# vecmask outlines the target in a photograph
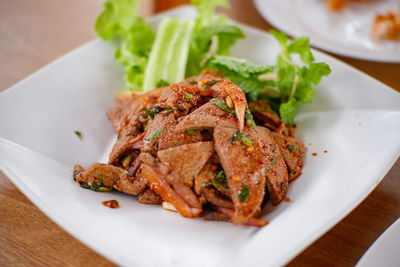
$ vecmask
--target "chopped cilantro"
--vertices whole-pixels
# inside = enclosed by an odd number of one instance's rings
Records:
[[[184,93],[184,98],[187,100],[192,100],[193,98],[193,94],[188,93]]]
[[[186,130],[186,133],[189,135],[194,135],[195,134],[197,130],[195,129],[190,129]]]
[[[154,130],[151,134],[145,137],[145,140],[148,141],[152,139],[157,139],[160,135],[163,130],[162,128],[157,128],[159,129]]]
[[[165,110],[158,112],[161,114],[168,114],[174,111],[172,110],[174,109],[172,109],[168,108],[170,109],[165,109]]]
[[[276,157],[273,157],[271,160],[271,164],[274,165],[276,164]]]
[[[154,119],[154,115],[151,111],[146,108],[145,110],[146,114],[151,118],[149,119]]]
[[[252,126],[253,129],[256,129],[257,125],[255,123],[252,115],[248,108],[246,107],[245,113],[245,117],[246,123],[247,125]]]
[[[205,91],[206,90],[213,85],[222,80],[212,80],[212,81],[205,83],[202,88],[201,91]]]
[[[230,109],[224,100],[221,100],[214,98],[210,100],[211,102],[212,103],[222,110],[231,114],[235,114],[235,111],[232,109]]]
[[[218,189],[219,188],[226,188],[228,187],[228,183],[224,170],[220,170],[215,172],[215,177],[211,179],[211,182],[214,187]]]
[[[80,173],[82,172],[80,170],[76,170],[75,172],[74,170],[73,177],[75,181],[76,176]]]
[[[117,139],[119,140],[121,138],[121,134],[118,134]]]
[[[74,132],[78,137],[78,138],[82,140],[83,136],[81,132],[78,130],[74,131]]]
[[[232,135],[232,136],[230,140],[231,145],[233,145],[235,141],[235,140],[239,139],[243,144],[250,147],[251,145],[252,147],[252,143],[251,139],[243,132],[241,134],[239,130]]]
[[[271,168],[270,166],[266,166],[266,173],[270,173],[268,172],[272,169]]]
[[[242,184],[242,186],[239,192],[238,197],[241,202],[245,202],[247,199],[250,192],[249,188],[244,184]]]
[[[289,145],[288,148],[290,152],[292,152],[296,150],[300,151],[299,150],[299,147],[296,145]]]

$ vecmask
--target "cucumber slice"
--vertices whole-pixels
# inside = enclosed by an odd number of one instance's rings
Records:
[[[183,20],[168,18],[162,20],[159,26],[154,44],[153,45],[147,65],[144,78],[143,89],[145,92],[154,89],[159,81],[165,81],[169,83],[172,83],[180,81],[184,79],[185,72],[190,40],[194,25],[194,20]]]

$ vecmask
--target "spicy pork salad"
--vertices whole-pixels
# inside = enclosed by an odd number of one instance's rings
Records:
[[[295,137],[295,115],[300,104],[312,102],[314,94],[313,86],[319,83],[322,77],[331,73],[328,64],[315,62],[309,47],[308,38],[302,37],[291,40],[281,32],[271,31],[281,48],[275,65],[265,66],[230,56],[230,47],[238,40],[245,37],[241,29],[224,18],[213,14],[216,6],[227,7],[226,1],[192,0],[198,11],[198,17],[190,20],[172,18],[164,19],[158,26],[156,33],[135,11],[138,0],[107,0],[105,4],[105,9],[96,22],[96,33],[105,40],[112,40],[117,46],[115,57],[118,63],[124,65],[126,90],[116,95],[115,106],[107,111],[107,115],[115,129],[117,137],[107,163],[94,163],[86,169],[79,165],[74,166],[74,179],[81,187],[100,192],[115,190],[137,196],[137,201],[146,204],[161,204],[164,209],[178,212],[185,217],[203,217],[210,220],[223,220],[237,224],[261,227],[268,223],[260,218],[262,208],[269,200],[274,206],[284,200],[290,183],[301,175],[305,148],[302,142]]]

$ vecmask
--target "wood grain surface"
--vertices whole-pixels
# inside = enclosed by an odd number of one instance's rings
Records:
[[[93,31],[93,22],[102,9],[101,0],[1,0],[0,8],[0,92],[67,52],[95,38]],[[93,251],[71,236],[49,219],[39,210],[0,172],[0,266],[115,266],[110,261]],[[395,164],[375,190],[352,212],[339,223],[290,262],[288,266],[353,266],[378,236],[400,216],[400,159]],[[341,60],[372,76],[400,92],[400,64],[376,63],[336,56]],[[231,9],[227,12],[233,19],[267,31],[272,28],[257,12],[251,0],[231,0]],[[147,17],[165,7],[165,1],[157,2],[146,0],[140,5],[140,13]],[[177,3],[185,1],[173,0]]]

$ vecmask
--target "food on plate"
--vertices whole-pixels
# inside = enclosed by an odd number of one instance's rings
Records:
[[[285,199],[289,183],[301,175],[305,148],[301,141],[295,138],[293,126],[286,125],[271,109],[266,101],[259,100],[248,103],[244,92],[219,72],[205,70],[201,74],[156,90],[154,101],[144,106],[142,98],[149,98],[146,94],[133,98],[116,97],[116,105],[107,114],[119,136],[110,154],[108,164],[95,163],[85,170],[79,165],[75,166],[75,179],[82,187],[102,192],[114,189],[128,194],[137,195],[139,202],[147,204],[162,204],[167,210],[175,210],[185,217],[196,217],[203,216],[208,219],[227,220],[237,224],[264,226],[266,222],[257,218],[264,203],[269,199],[275,206]]]
[[[347,3],[352,2],[364,2],[373,1],[371,0],[329,0],[328,5],[331,10],[336,11],[341,10]]]
[[[192,218],[201,216],[207,219],[229,221],[235,224],[263,227],[268,223],[260,218],[262,206],[269,200],[275,206],[285,199],[289,184],[301,175],[305,148],[302,142],[295,138],[295,116],[300,105],[312,102],[314,95],[313,86],[318,84],[322,77],[331,73],[328,64],[316,62],[310,50],[308,38],[302,37],[292,40],[282,33],[271,30],[281,49],[275,65],[267,66],[230,56],[230,48],[238,39],[246,37],[238,26],[230,24],[222,17],[212,17],[216,6],[227,6],[227,1],[193,0],[200,16],[193,20],[167,19],[161,20],[156,35],[148,24],[134,12],[121,12],[121,10],[134,10],[137,4],[134,0],[110,0],[105,3],[105,10],[96,21],[96,30],[99,36],[106,40],[115,39],[117,47],[115,54],[117,62],[125,66],[126,91],[116,95],[115,106],[107,111],[107,115],[115,129],[117,139],[109,156],[108,163],[94,163],[86,169],[79,165],[74,166],[74,180],[84,188],[99,192],[117,191],[136,196],[141,204],[161,204],[164,209],[179,212],[182,216]],[[299,56],[300,63],[293,59],[293,55]]]
[[[372,27],[372,37],[378,40],[400,40],[400,6],[396,12],[388,11],[387,15],[381,14],[377,14],[374,20]]]

